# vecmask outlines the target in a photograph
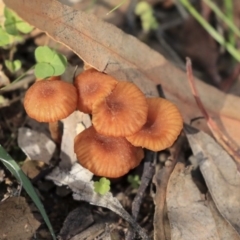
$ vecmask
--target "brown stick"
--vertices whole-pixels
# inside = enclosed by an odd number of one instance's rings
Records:
[[[218,126],[209,115],[204,106],[199,96],[196,86],[193,76],[192,71],[192,67],[190,58],[187,58],[186,68],[187,72],[187,76],[192,92],[192,93],[199,108],[205,118],[210,129],[213,135],[218,142],[233,158],[237,164],[239,170],[240,172],[240,150],[237,145],[233,142],[222,132]]]

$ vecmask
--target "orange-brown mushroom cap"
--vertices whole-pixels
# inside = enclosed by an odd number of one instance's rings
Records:
[[[102,135],[96,132],[96,131],[92,125],[90,128],[86,129],[75,137],[74,146],[74,150],[81,165],[89,170],[96,175],[101,176],[112,178],[116,178],[124,175],[132,169],[139,165],[144,156],[142,148],[135,147],[124,138],[122,137],[113,137]]]
[[[145,96],[141,91],[134,83],[124,82],[119,82],[112,92],[105,98],[104,98],[93,105],[92,117],[92,121],[96,131],[102,134],[112,136],[118,137],[123,136],[127,136],[131,135],[140,130],[146,121],[147,117],[148,108],[147,103]]]
[[[147,98],[148,106],[148,116],[147,121],[140,131],[132,135],[127,137],[127,140],[135,146],[140,146],[149,149],[153,151],[159,151],[167,148],[171,146],[177,138],[181,131],[183,127],[183,121],[180,113],[175,105],[165,99],[161,98]]]
[[[30,87],[26,93],[24,100],[24,106],[27,113],[30,117],[40,122],[54,122],[67,117],[76,110],[77,102],[77,91],[75,87],[71,84],[60,80],[50,80],[41,80],[36,82]]]
[[[86,113],[91,113],[92,111],[92,105],[97,101],[102,98],[106,96],[114,89],[117,84],[118,81],[114,78],[110,76],[91,68],[83,72],[76,77],[74,83],[78,91],[79,98],[78,99],[78,109],[83,112]]]

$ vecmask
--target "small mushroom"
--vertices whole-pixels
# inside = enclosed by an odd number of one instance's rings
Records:
[[[92,111],[92,105],[97,101],[102,98],[106,96],[114,89],[117,84],[118,81],[114,78],[106,74],[99,72],[92,68],[83,72],[76,77],[74,83],[77,89],[79,97],[78,100],[78,109],[83,112],[86,113],[91,113]]]
[[[75,137],[74,146],[74,150],[76,154],[80,164],[84,167],[88,169],[93,173],[98,176],[102,176],[112,178],[117,178],[124,175],[132,169],[139,165],[144,156],[142,148],[135,147],[131,144],[123,137],[112,137],[103,135],[97,132],[92,125],[90,128],[86,129]]]
[[[40,122],[55,122],[59,120],[67,117],[76,110],[77,102],[77,91],[75,87],[71,84],[60,80],[56,80],[56,78],[51,78],[53,79],[40,80],[36,82],[30,87],[26,93],[24,100],[24,106],[27,113],[30,117]]]
[[[147,118],[147,114],[148,108],[146,99],[144,95],[138,87],[132,83],[121,81],[123,82],[118,82],[117,86],[113,90],[108,96],[97,102],[93,106],[92,117],[92,121],[96,131],[100,133],[105,135],[118,137],[131,135],[140,130],[145,123]]]
[[[147,98],[148,106],[148,114],[147,121],[141,130],[131,136],[126,137],[128,141],[132,143],[133,145],[149,149],[153,151],[159,151],[167,148],[171,146],[177,138],[181,131],[183,127],[183,121],[180,113],[176,106],[170,102],[165,99],[161,98]]]

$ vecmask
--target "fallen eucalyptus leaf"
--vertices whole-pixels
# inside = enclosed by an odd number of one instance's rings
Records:
[[[201,171],[205,180],[210,193],[218,209],[221,214],[236,230],[240,235],[240,176],[236,165],[233,160],[228,154],[217,142],[207,134],[203,132],[194,130],[189,128],[186,128],[187,137],[191,146],[193,153],[197,160]]]
[[[197,187],[193,181],[191,175],[191,169],[185,169],[185,165],[178,163],[175,168],[169,180],[167,191],[167,196],[166,200],[168,211],[168,215],[171,228],[171,240],[191,240],[195,239],[202,240],[208,239],[215,240],[219,240],[214,219],[210,210],[204,201],[201,197],[201,194]]]

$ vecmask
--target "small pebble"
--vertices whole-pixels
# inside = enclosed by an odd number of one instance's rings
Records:
[[[167,153],[161,152],[163,153],[159,153],[158,160],[162,163],[163,163],[167,161],[168,155]]]
[[[172,160],[168,159],[165,161],[165,166],[168,167],[170,167],[172,164]]]

